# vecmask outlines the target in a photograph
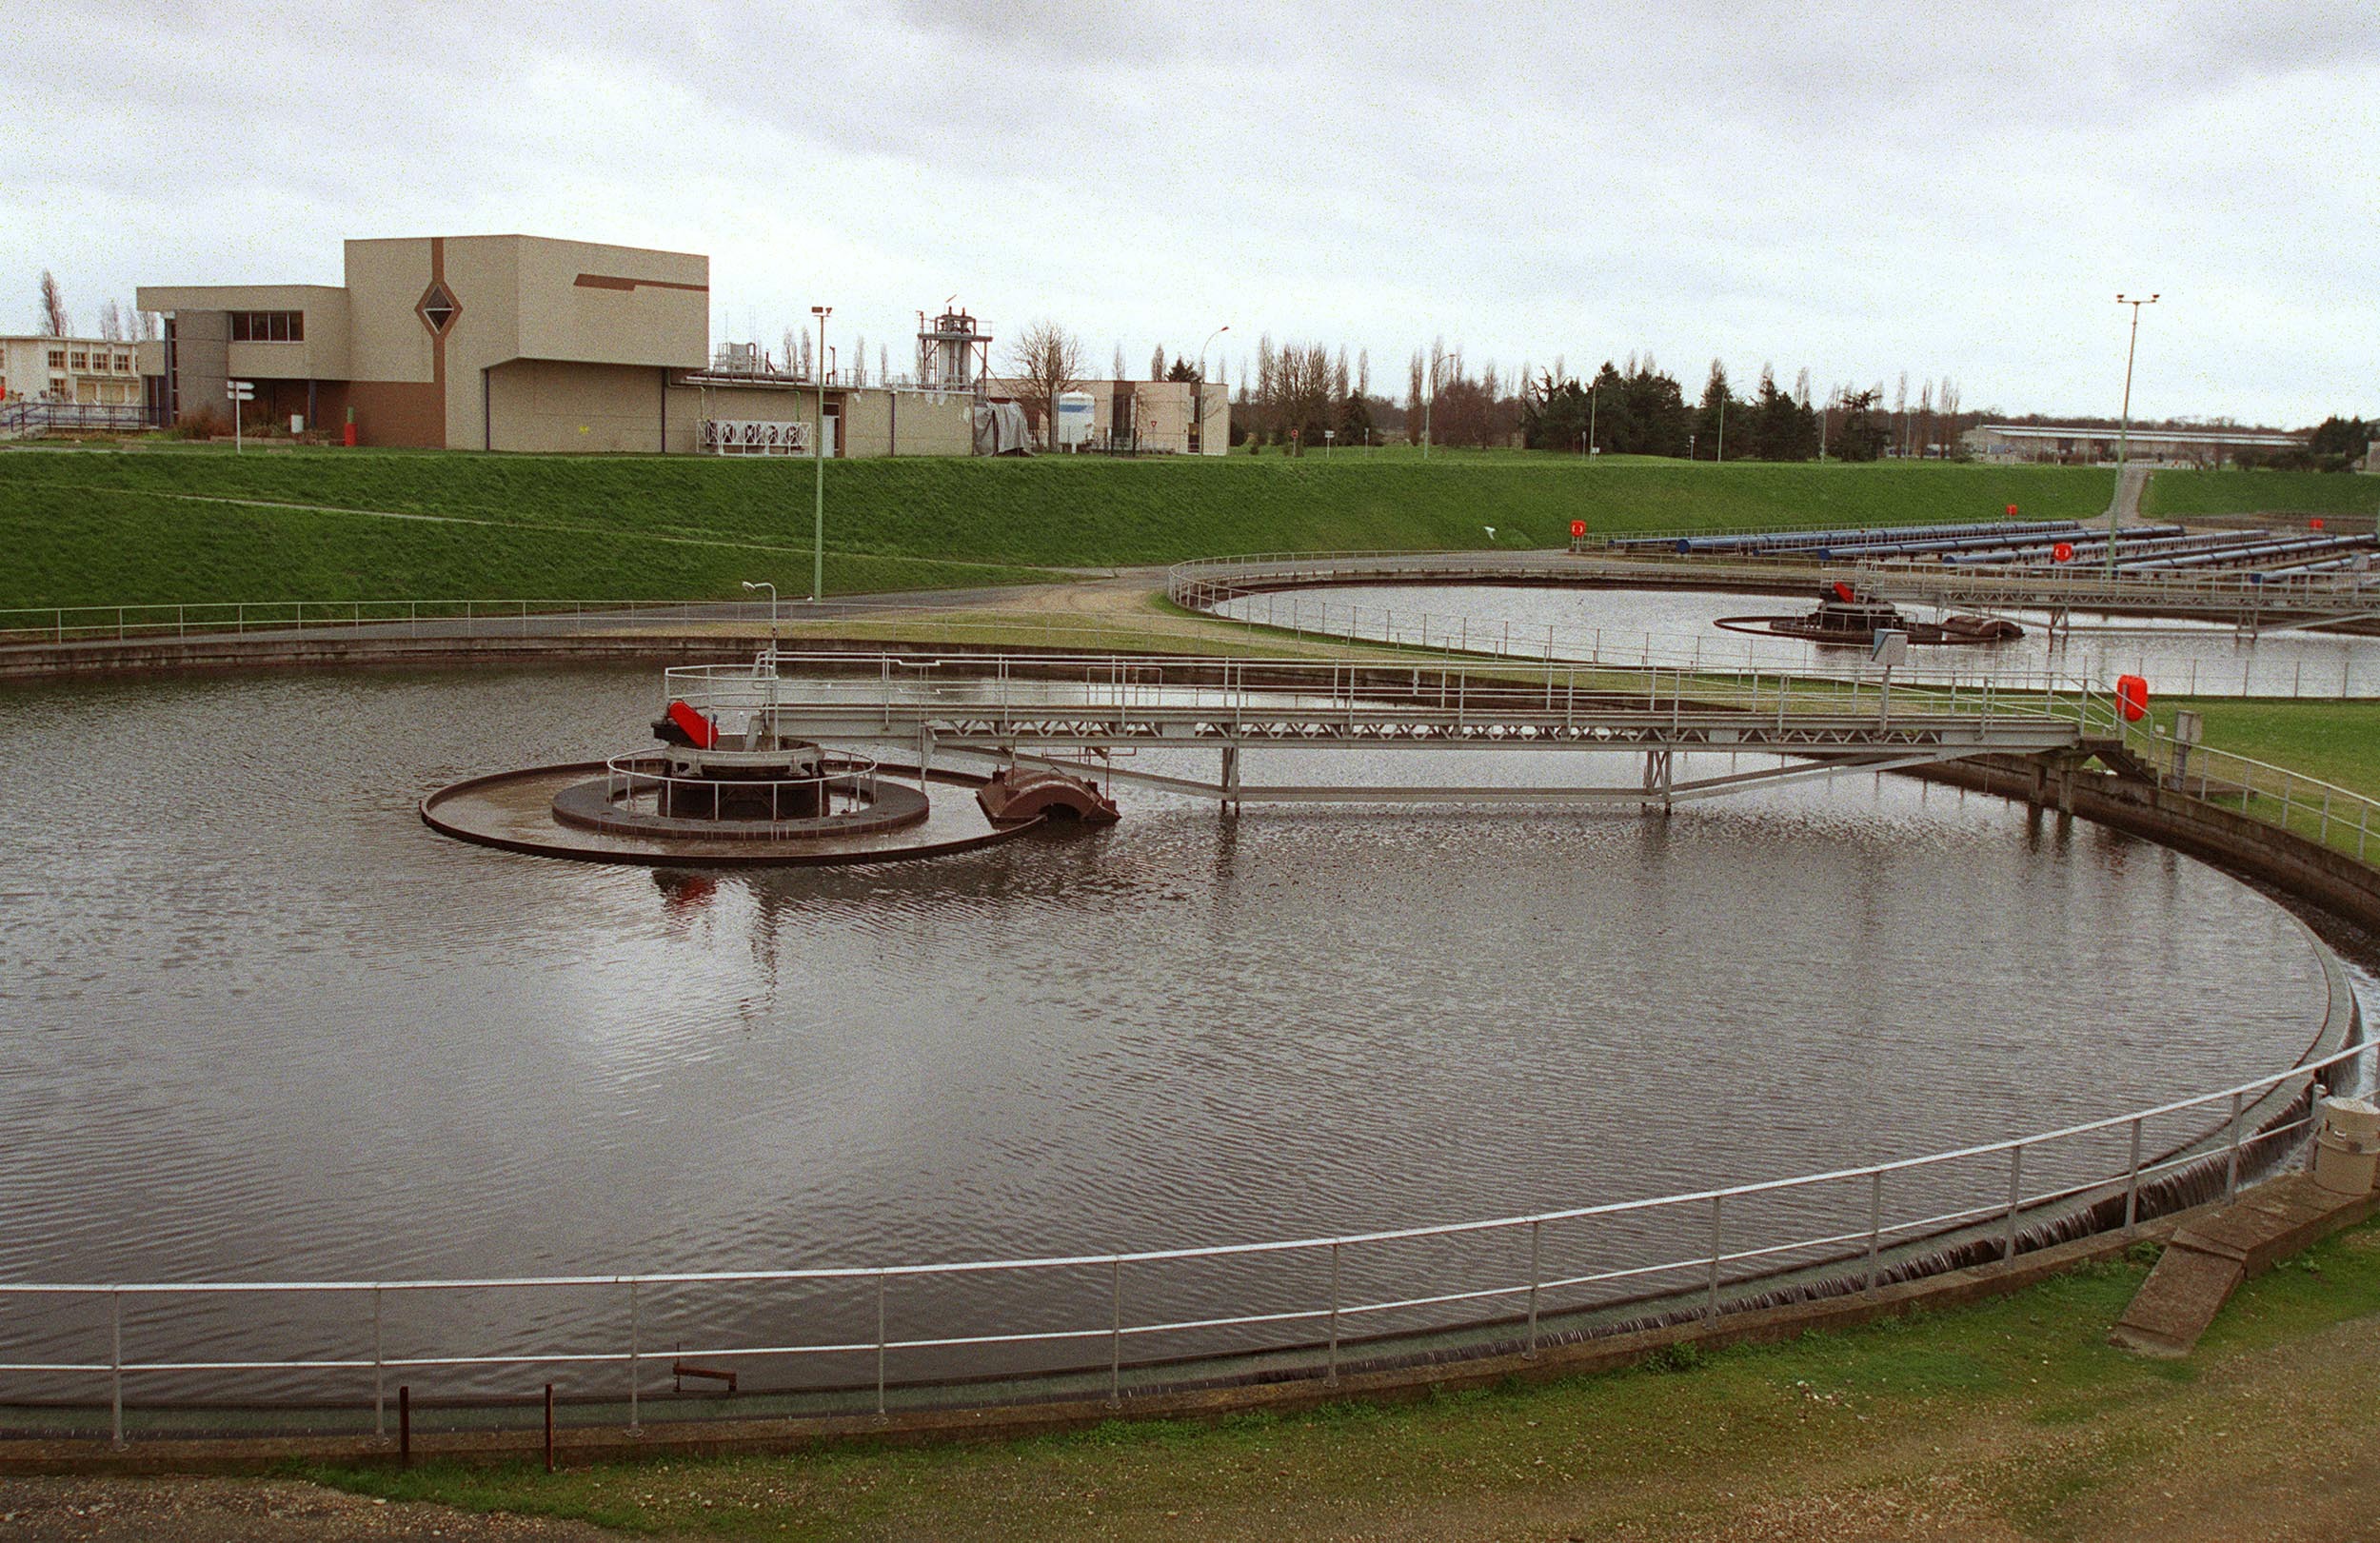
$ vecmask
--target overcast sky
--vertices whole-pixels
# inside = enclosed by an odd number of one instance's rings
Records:
[[[139,283],[339,282],[343,238],[516,231],[697,251],[712,258],[713,337],[775,339],[814,302],[835,306],[830,341],[907,363],[918,312],[954,295],[1004,336],[1045,315],[1079,332],[1098,374],[1119,341],[1135,374],[1158,343],[1190,355],[1219,324],[1232,380],[1259,333],[1370,349],[1374,387],[1402,396],[1407,356],[1435,334],[1505,368],[1650,353],[1696,392],[1715,355],[1747,390],[1764,363],[1827,386],[1955,377],[1968,407],[2113,414],[2123,384],[2127,292],[2163,292],[2142,321],[2133,411],[2307,425],[2331,412],[2380,413],[2380,26],[2366,3],[2053,7],[1859,5],[1804,10],[1691,3],[1448,7],[1084,3],[1081,0],[725,7],[536,4],[255,8],[45,1],[0,11],[0,295],[5,330],[32,323],[37,271],[54,267],[82,326]]]

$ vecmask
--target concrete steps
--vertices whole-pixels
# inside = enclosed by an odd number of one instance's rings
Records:
[[[2153,1358],[2182,1358],[2189,1355],[2232,1292],[2245,1280],[2336,1232],[2372,1216],[2380,1196],[2346,1197],[2319,1188],[2308,1175],[2285,1176],[2259,1186],[2232,1204],[2183,1227],[2173,1235],[2159,1261],[2108,1336],[2111,1344]]]

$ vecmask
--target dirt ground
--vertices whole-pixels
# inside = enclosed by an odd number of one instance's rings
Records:
[[[622,1535],[582,1524],[504,1515],[483,1516],[437,1506],[383,1502],[295,1481],[216,1478],[99,1479],[80,1478],[0,1478],[0,1538],[45,1543],[343,1543],[347,1540],[505,1540],[508,1543],[579,1543]]]

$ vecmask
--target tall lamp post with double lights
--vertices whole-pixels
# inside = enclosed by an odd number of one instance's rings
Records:
[[[2119,293],[2115,301],[2132,307],[2119,432],[2118,475],[2109,512],[2109,528],[2106,547],[2105,575],[2112,582],[2115,573],[2115,536],[2119,523],[2128,458],[2129,408],[2140,310],[2143,306],[2157,303],[2160,294],[2154,293],[2145,299],[2134,298]]]
[[[1229,323],[1218,326],[1201,345],[1192,407],[1192,421],[1199,433],[1199,453],[1205,454],[1207,449],[1204,426],[1203,388],[1206,382],[1205,366],[1207,351],[1217,337],[1229,330]]]
[[[813,306],[810,310],[818,319],[820,343],[817,356],[816,405],[814,430],[814,460],[816,464],[814,524],[814,569],[811,601],[815,603],[823,599],[823,462],[825,455],[823,433],[823,402],[825,390],[826,322],[832,307]]]

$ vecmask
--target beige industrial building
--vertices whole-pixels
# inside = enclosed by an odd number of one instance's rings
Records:
[[[1026,435],[1013,398],[988,371],[990,335],[962,311],[921,321],[916,375],[863,385],[829,369],[823,384],[744,345],[710,349],[708,258],[700,255],[513,235],[347,241],[343,285],[142,286],[137,305],[165,316],[163,341],[144,347],[156,420],[229,419],[228,382],[253,387],[241,417],[256,426],[308,428],[360,445],[521,451],[807,456],[822,421],[829,456],[958,455],[1016,449]],[[1219,383],[1195,415],[1188,385],[1094,382],[1102,428],[1094,446],[1220,453],[1227,441],[1228,408]]]

